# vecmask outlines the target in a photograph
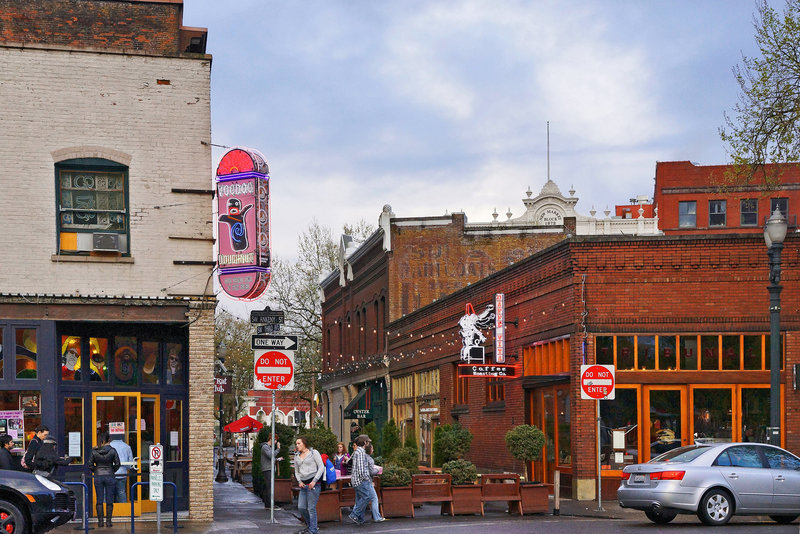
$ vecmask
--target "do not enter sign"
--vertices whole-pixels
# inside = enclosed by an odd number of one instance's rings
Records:
[[[615,396],[615,377],[613,365],[581,365],[581,398],[588,400],[614,400]]]
[[[293,377],[294,373],[294,366],[293,359],[294,351],[271,350],[267,351],[255,351],[254,368],[254,389],[261,390],[292,389],[294,385]]]

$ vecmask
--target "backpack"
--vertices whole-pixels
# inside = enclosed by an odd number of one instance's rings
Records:
[[[330,485],[335,483],[337,479],[336,472],[333,464],[330,459],[326,458],[324,462],[325,466],[325,473],[324,477],[326,482],[326,484]]]

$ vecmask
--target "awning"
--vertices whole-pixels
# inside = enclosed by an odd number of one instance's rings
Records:
[[[523,389],[532,389],[536,388],[569,383],[570,379],[569,374],[563,374],[561,375],[546,375],[524,376],[519,379],[522,385]]]
[[[263,426],[263,424],[257,420],[247,415],[246,415],[241,418],[224,426],[223,430],[227,432],[241,433],[258,432]]]
[[[349,419],[358,419],[363,418],[370,419],[372,418],[371,405],[367,396],[367,393],[371,387],[365,385],[350,402],[343,411],[343,417]]]

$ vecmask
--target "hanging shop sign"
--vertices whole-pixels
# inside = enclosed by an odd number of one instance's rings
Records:
[[[517,376],[517,367],[513,365],[493,364],[458,364],[458,377],[475,377],[498,378],[513,378]]]
[[[468,363],[477,363],[481,364],[485,363],[485,359],[483,343],[487,340],[481,329],[489,328],[495,319],[494,306],[490,303],[480,315],[476,314],[471,303],[466,303],[466,314],[459,320],[460,332],[462,339],[461,360]]]
[[[271,274],[270,267],[269,169],[265,158],[257,150],[246,148],[234,148],[225,154],[219,163],[216,174],[216,188],[218,215],[217,224],[219,249],[217,259],[220,284],[224,292],[232,297],[244,300],[254,300],[260,297],[268,286]]]
[[[495,345],[494,360],[496,364],[504,364],[506,360],[505,353],[505,301],[503,292],[495,295],[495,328],[494,347]]]
[[[466,304],[466,314],[459,320],[460,334],[462,338],[461,359],[464,363],[458,364],[458,377],[507,378],[512,378],[518,375],[517,366],[505,364],[505,315],[504,294],[496,294],[494,304],[488,304],[482,314],[476,314],[471,303]],[[487,337],[480,330],[495,327],[495,362],[486,362],[484,346]]]
[[[232,393],[232,377],[229,375],[215,375],[214,384],[214,394],[228,394]]]

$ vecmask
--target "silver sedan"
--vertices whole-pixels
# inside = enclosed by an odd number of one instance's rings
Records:
[[[668,523],[679,514],[696,514],[702,522],[708,525],[724,525],[734,515],[767,515],[780,524],[790,523],[800,515],[800,458],[778,447],[753,443],[725,443],[721,444],[699,444],[673,449],[644,464],[629,465],[624,468],[617,495],[621,507],[643,510],[650,521],[660,524]]]

